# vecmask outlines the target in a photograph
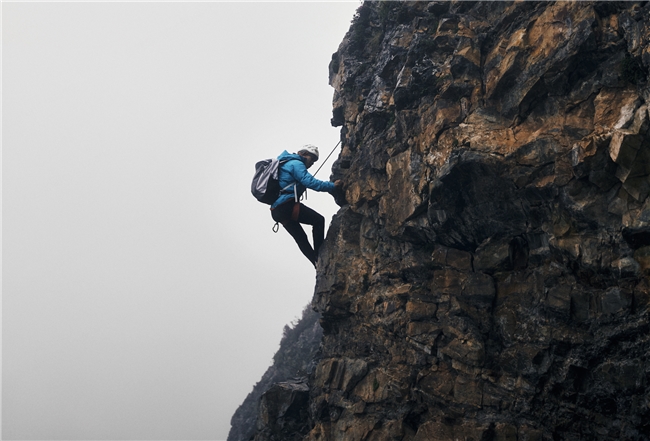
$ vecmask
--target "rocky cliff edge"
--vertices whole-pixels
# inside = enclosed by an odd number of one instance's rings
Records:
[[[345,203],[332,222],[319,265],[313,306],[323,317],[322,355],[309,382],[309,398],[304,404],[310,422],[299,435],[304,441],[422,440],[650,440],[650,197],[650,85],[650,3],[644,2],[365,2],[330,65],[330,81],[335,90],[332,124],[341,127],[342,152],[335,165],[333,177],[346,183]],[[256,440],[282,439],[282,434],[265,433]]]

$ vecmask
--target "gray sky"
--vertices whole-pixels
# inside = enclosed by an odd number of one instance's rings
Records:
[[[269,210],[249,194],[254,162],[312,142],[320,147],[322,159],[338,142],[339,130],[330,126],[332,90],[328,84],[328,64],[344,35],[359,1],[330,3],[2,3],[3,245],[2,407],[3,439],[226,439],[231,415],[266,370],[280,342],[283,326],[298,317],[313,295],[314,271],[285,230],[273,235]],[[329,194],[310,192],[306,203],[330,219],[337,209]],[[317,177],[328,180],[332,158]]]

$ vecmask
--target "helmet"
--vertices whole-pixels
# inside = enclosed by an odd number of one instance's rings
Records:
[[[310,144],[307,144],[302,147],[299,153],[302,152],[306,152],[312,155],[318,160],[319,156],[318,147],[315,146]]]

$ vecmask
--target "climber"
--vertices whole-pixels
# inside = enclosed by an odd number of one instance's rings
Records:
[[[335,189],[343,187],[340,179],[335,182],[321,181],[315,178],[307,171],[319,158],[318,147],[311,145],[305,145],[296,153],[290,154],[285,150],[278,158],[281,163],[279,170],[278,179],[282,190],[279,197],[271,206],[272,217],[276,222],[281,223],[294,239],[302,252],[315,266],[318,258],[318,251],[324,240],[325,220],[323,216],[300,202],[300,198],[306,188],[321,192],[333,193]],[[310,244],[301,224],[312,225],[313,248]]]

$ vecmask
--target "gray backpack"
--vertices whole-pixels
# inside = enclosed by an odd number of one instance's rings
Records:
[[[271,205],[276,201],[279,196],[281,191],[289,188],[292,184],[283,189],[280,188],[278,177],[279,165],[287,161],[279,161],[275,158],[262,160],[256,163],[255,168],[255,172],[251,186],[251,191],[254,197],[259,201],[266,204]]]

